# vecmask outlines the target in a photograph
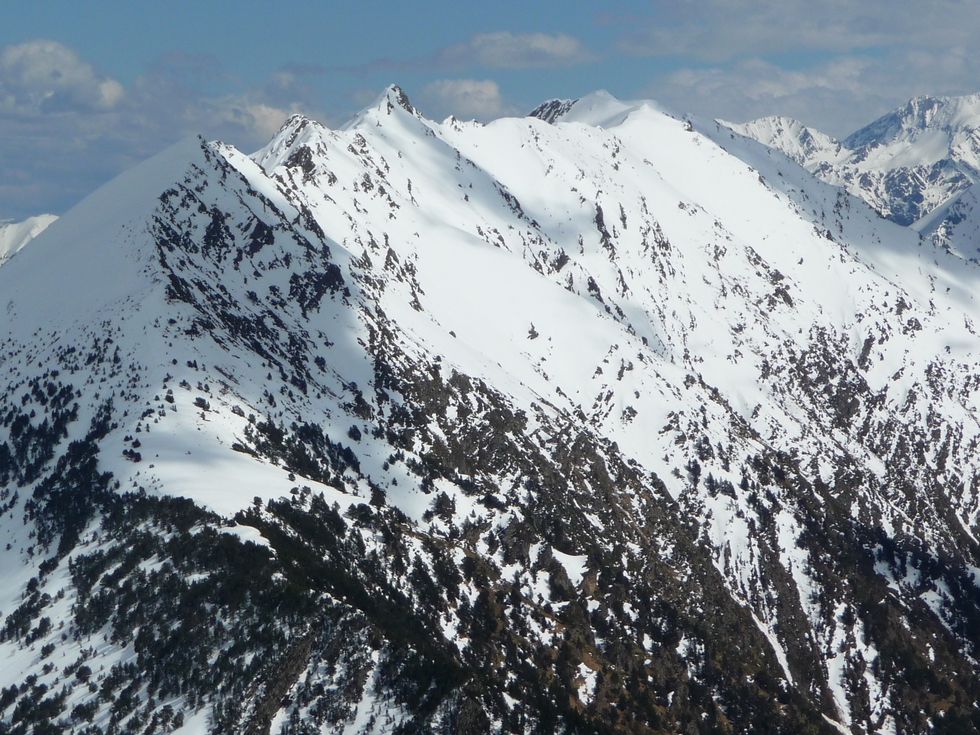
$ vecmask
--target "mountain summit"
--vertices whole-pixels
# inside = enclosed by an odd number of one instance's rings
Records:
[[[623,102],[605,93],[543,106],[534,116],[482,124],[427,121],[394,86],[339,131],[296,115],[255,155],[199,139],[185,140],[92,194],[0,268],[0,481],[5,552],[0,570],[0,732],[364,733],[967,732],[980,726],[980,516],[976,267],[950,250],[938,249],[762,145],[716,123],[674,116],[652,102]]]

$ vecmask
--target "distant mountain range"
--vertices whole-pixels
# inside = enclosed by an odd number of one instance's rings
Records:
[[[980,252],[972,239],[978,227],[973,214],[975,194],[965,195],[980,178],[980,98],[980,94],[961,97],[918,97],[839,142],[790,118],[768,117],[742,124],[725,123],[731,128],[785,154],[822,180],[841,187],[865,200],[886,219],[917,229],[943,247],[953,247],[967,257],[976,258]]]
[[[601,93],[544,104],[528,117],[476,122],[426,120],[395,86],[339,130],[296,115],[254,155],[198,138],[184,140],[94,192],[0,265],[0,593],[0,734],[306,733],[963,733],[980,731],[980,300],[980,269],[968,256],[973,205],[966,101],[919,102],[839,143],[784,119],[732,127]],[[944,245],[904,225],[931,213],[953,227]],[[898,171],[919,188],[900,199]]]

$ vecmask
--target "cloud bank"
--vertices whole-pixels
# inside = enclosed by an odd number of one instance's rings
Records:
[[[577,38],[561,33],[550,35],[542,33],[514,34],[508,31],[474,34],[465,41],[443,47],[431,54],[402,60],[379,59],[354,67],[340,67],[334,71],[361,73],[383,70],[423,72],[428,71],[461,71],[472,68],[520,70],[524,69],[566,67],[596,61],[599,57]]]
[[[316,107],[304,82],[304,70],[283,70],[273,75],[262,87],[243,88],[221,72],[215,59],[176,53],[155,62],[128,87],[103,74],[73,50],[55,41],[42,39],[0,48],[0,158],[5,162],[0,171],[0,217],[20,219],[48,210],[59,214],[112,176],[185,136],[199,133],[248,148],[263,145],[290,113],[302,110],[315,115]]]
[[[688,0],[680,3],[654,2],[652,14],[644,17],[603,16],[602,22],[622,29],[612,44],[621,55],[672,68],[650,74],[638,93],[655,97],[679,110],[742,121],[769,114],[791,115],[830,134],[844,136],[917,95],[960,95],[980,91],[980,49],[974,41],[980,32],[980,4],[958,0],[941,0],[926,4],[904,0],[859,3],[848,0],[751,0]]]
[[[7,114],[29,115],[77,110],[99,111],[112,109],[124,96],[123,86],[116,81],[99,75],[91,64],[84,61],[72,50],[53,41],[40,40],[14,46],[7,46],[0,50],[0,112]]]
[[[506,112],[499,86],[495,81],[489,80],[459,79],[440,79],[429,84],[423,89],[422,99],[426,111],[432,110],[431,115],[438,117],[452,114],[461,119],[474,119],[485,121],[500,116]]]
[[[562,33],[548,35],[543,33],[513,34],[507,31],[474,35],[465,42],[446,47],[430,58],[431,66],[440,69],[460,69],[472,66],[479,66],[491,69],[520,69],[570,66],[596,60],[596,56],[578,39]]]
[[[606,16],[606,23],[619,23],[628,29],[621,33],[615,43],[620,52],[642,56],[677,56],[710,61],[723,61],[747,55],[760,56],[789,52],[820,51],[847,53],[896,45],[932,47],[960,46],[971,43],[980,29],[980,19],[975,2],[959,0],[939,0],[925,4],[908,0],[893,0],[887,3],[846,0],[688,0],[682,2],[658,2],[652,3],[653,13],[644,17],[624,17]]]

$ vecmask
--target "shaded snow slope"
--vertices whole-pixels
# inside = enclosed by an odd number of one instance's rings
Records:
[[[0,600],[5,687],[35,674],[47,690],[70,683],[57,716],[111,727],[161,717],[164,704],[217,731],[395,731],[402,725],[497,731],[678,730],[777,722],[777,729],[925,732],[938,722],[975,716],[980,522],[977,322],[979,270],[798,167],[791,159],[716,122],[674,116],[653,102],[622,102],[603,92],[488,124],[428,121],[393,87],[339,131],[296,115],[252,157],[221,144],[188,139],[97,191],[0,269],[6,319],[0,323],[0,465],[7,541]],[[197,645],[153,594],[167,582],[176,598],[220,620]],[[797,140],[799,156],[836,145],[783,121],[769,140]],[[111,673],[99,699],[63,668],[75,659]],[[257,573],[246,583],[220,564],[249,553]],[[60,663],[48,670],[37,644],[55,646]],[[209,558],[199,539],[225,550]],[[174,673],[168,656],[192,663]],[[69,631],[40,625],[42,613]]]

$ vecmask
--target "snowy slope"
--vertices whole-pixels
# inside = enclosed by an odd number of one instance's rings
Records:
[[[21,249],[53,222],[58,218],[54,215],[45,214],[29,218],[21,222],[0,224],[0,266]]]
[[[0,528],[10,544],[2,569],[4,687],[38,677],[4,706],[3,718],[69,681],[57,715],[103,728],[183,717],[181,730],[387,732],[411,725],[474,731],[679,730],[776,722],[776,730],[915,732],[976,715],[980,497],[976,494],[978,269],[955,255],[923,246],[917,233],[881,219],[864,202],[812,177],[786,157],[715,122],[681,118],[651,102],[621,102],[602,92],[489,124],[426,121],[395,87],[338,131],[296,115],[252,157],[223,145],[186,140],[91,195],[0,270],[7,319],[1,323],[0,479],[11,521]],[[168,641],[181,622],[154,594],[167,583],[171,595],[221,623]],[[107,675],[100,698],[65,668],[74,660]],[[782,123],[772,135],[825,151],[835,144]],[[221,564],[248,553],[257,571],[246,583]],[[166,498],[193,500],[193,511]]]

